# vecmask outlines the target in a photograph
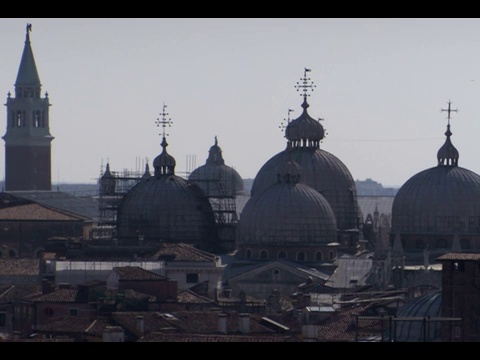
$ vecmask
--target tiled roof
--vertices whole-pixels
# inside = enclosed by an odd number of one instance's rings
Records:
[[[141,281],[152,280],[156,281],[161,280],[167,280],[167,278],[163,276],[137,266],[123,266],[121,267],[114,267],[113,269],[118,275],[120,281]]]
[[[20,205],[33,203],[33,201],[19,197],[16,196],[5,192],[1,192],[0,195],[0,207],[1,209]]]
[[[187,304],[215,304],[214,300],[208,298],[204,296],[202,296],[194,292],[189,289],[186,289],[186,290],[178,292],[177,297],[177,301],[178,303]]]
[[[8,285],[0,287],[0,304],[11,303],[15,300],[20,299],[24,297],[33,292],[38,291],[40,285],[32,284],[19,285]]]
[[[355,326],[356,320],[356,316],[363,314],[368,307],[368,305],[361,306],[354,306],[344,310],[340,310],[331,317],[318,326],[318,341],[335,342],[352,342],[356,340],[356,330]]]
[[[78,297],[78,289],[73,288],[71,289],[59,289],[47,294],[42,294],[33,298],[32,301],[35,302],[52,302],[71,303],[86,302]]]
[[[80,221],[85,219],[77,215],[70,214],[63,211],[49,208],[43,205],[38,204],[34,203],[29,203],[31,204],[26,204],[0,209],[0,220],[25,220],[48,221]]]
[[[84,217],[90,219],[97,219],[99,212],[99,201],[92,196],[77,196],[61,191],[15,191],[9,193],[14,195],[17,197],[27,199],[51,208],[58,209],[58,211],[62,211]]]
[[[164,258],[171,258],[171,261],[196,262],[215,262],[216,255],[197,249],[192,246],[186,244],[180,243],[166,243],[151,257],[155,260],[160,260]]]
[[[151,333],[141,338],[136,342],[242,342],[246,343],[283,342],[287,342],[290,336],[280,335],[242,335],[236,334],[232,335],[224,334],[226,335],[216,334],[188,334],[166,333]]]
[[[157,312],[115,312],[111,314],[111,319],[118,325],[124,328],[124,329],[137,337],[141,337],[145,333],[165,331],[167,329],[184,330],[183,324],[174,318],[168,318]],[[141,315],[144,319],[144,332],[142,334],[137,327],[137,317]]]
[[[0,259],[0,276],[21,276],[30,275],[32,276],[39,275],[41,271],[40,268],[41,266],[40,259],[23,258],[21,259]]]
[[[57,332],[80,333],[85,333],[92,324],[92,320],[86,317],[72,316],[68,316],[62,319],[37,326],[36,330],[43,332]]]
[[[131,289],[121,290],[112,290],[106,289],[104,293],[104,297],[108,299],[115,299],[121,296],[123,298],[127,300],[148,300],[148,302],[156,302],[157,300],[156,296],[151,295],[149,294],[145,294]]]
[[[475,261],[480,260],[480,253],[448,253],[436,258],[440,261],[445,260],[462,260]]]
[[[106,327],[110,325],[110,323],[105,319],[96,319],[85,329],[85,333],[90,336],[92,336],[101,337],[105,328]]]
[[[139,337],[152,332],[168,333],[175,332],[185,334],[218,334],[219,330],[219,311],[175,311],[170,313],[150,312],[118,312],[112,313],[112,319],[120,326]],[[256,314],[250,314],[250,332],[251,336],[266,335],[272,335],[276,333],[260,323],[262,319],[262,315]],[[229,334],[240,334],[240,317],[238,312],[231,312],[227,314],[226,323],[226,328]],[[137,328],[137,316],[144,316],[144,334],[140,333]]]

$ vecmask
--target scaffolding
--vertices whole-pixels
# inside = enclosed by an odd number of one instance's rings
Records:
[[[114,236],[115,232],[118,208],[121,200],[126,193],[141,180],[145,173],[141,171],[134,171],[126,169],[122,171],[111,171],[112,177],[105,180],[113,182],[112,183],[107,192],[102,188],[102,181],[104,180],[101,175],[98,182],[100,187],[98,199],[99,207],[99,218],[97,227],[93,230],[93,239],[98,240],[112,240]]]
[[[219,244],[221,248],[230,251],[234,249],[235,239],[235,227],[238,221],[238,215],[236,205],[236,198],[237,192],[234,175],[224,174],[216,171],[215,175],[211,174],[207,175],[203,178],[194,179],[189,181],[197,184],[204,192],[211,205],[218,234]],[[117,214],[120,202],[124,195],[145,176],[145,172],[124,169],[123,171],[110,171],[112,176],[107,178],[103,178],[104,170],[103,168],[98,181],[100,190],[98,195],[99,211],[99,217],[98,224],[93,230],[92,235],[93,240],[113,240],[115,236],[115,231],[117,218]],[[111,181],[109,188],[104,186],[103,181]],[[182,177],[188,179],[190,174],[186,171]]]
[[[190,180],[199,186],[203,190],[211,205],[218,233],[220,247],[225,250],[230,251],[234,250],[235,238],[235,228],[238,221],[238,215],[236,205],[236,187],[234,175],[230,176],[220,172],[205,174],[204,178],[200,177]]]

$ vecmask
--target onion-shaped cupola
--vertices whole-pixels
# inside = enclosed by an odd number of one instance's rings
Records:
[[[285,136],[294,148],[298,147],[319,148],[321,140],[325,137],[325,132],[324,128],[320,123],[320,119],[316,120],[309,115],[307,110],[309,106],[306,98],[311,95],[307,93],[309,88],[311,89],[316,86],[312,83],[307,82],[311,79],[306,77],[306,72],[310,70],[305,68],[304,76],[301,80],[301,84],[297,82],[297,91],[303,90],[303,101],[302,105],[303,111],[299,117],[289,122],[285,129]]]
[[[163,109],[161,114],[162,118],[157,120],[157,126],[162,125],[163,130],[161,146],[163,150],[161,154],[156,157],[153,162],[154,172],[155,176],[168,175],[174,175],[176,162],[173,156],[169,155],[166,149],[168,145],[166,140],[166,136],[165,129],[167,125],[171,127],[171,119],[166,117],[167,113],[165,112],[166,108],[166,105],[163,105]]]
[[[330,257],[333,255],[322,254],[333,250],[332,246],[336,243],[336,232],[337,228],[335,216],[332,208],[324,196],[310,186],[298,182],[301,177],[301,166],[293,160],[288,158],[277,167],[277,183],[272,185],[258,196],[251,197],[244,206],[237,229],[237,247],[241,258],[269,260],[280,258],[313,262]]]
[[[225,165],[225,162],[222,155],[222,151],[218,144],[218,140],[216,135],[215,138],[214,145],[211,146],[209,150],[209,155],[206,161],[206,165]]]
[[[161,120],[157,119],[157,126],[162,125],[162,153],[156,157],[153,163],[155,170],[154,176],[149,176],[148,163],[144,175],[141,180],[124,195],[119,204],[117,215],[117,231],[118,243],[122,245],[137,245],[141,240],[143,245],[156,246],[161,243],[176,242],[188,243],[205,250],[209,249],[214,246],[218,236],[212,207],[208,199],[200,188],[195,184],[174,174],[175,160],[166,150],[167,144],[166,140],[165,127],[170,124],[170,119],[166,119],[165,105],[164,104]]]
[[[451,141],[451,137],[452,133],[450,130],[450,112],[458,110],[451,110],[451,102],[449,101],[448,105],[448,109],[445,111],[448,111],[448,118],[447,131],[445,132],[446,140],[443,146],[438,150],[437,157],[439,166],[458,166],[459,152],[454,146]]]

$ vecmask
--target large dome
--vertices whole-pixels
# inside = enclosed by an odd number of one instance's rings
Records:
[[[217,241],[217,232],[212,207],[204,192],[195,184],[175,175],[175,159],[165,150],[168,145],[164,132],[161,145],[163,149],[161,154],[156,157],[153,162],[154,170],[154,175],[150,177],[147,170],[143,178],[126,193],[120,202],[117,214],[117,238],[121,244],[136,244],[141,240],[145,243],[152,244],[163,242],[179,242],[191,244],[201,248],[207,249]],[[164,117],[161,124],[165,127],[166,121]],[[164,105],[164,111],[162,115],[166,115]]]
[[[130,240],[137,241],[140,235],[144,235],[144,241],[180,242],[203,245],[210,241],[215,241],[215,224],[211,205],[199,187],[176,175],[155,176],[142,180],[129,190],[120,202],[117,217],[117,237],[121,240],[126,241]]]
[[[252,196],[260,194],[271,185],[275,183],[277,178],[276,171],[277,167],[286,160],[288,156],[302,167],[302,172],[301,183],[305,184],[315,189],[323,195],[330,204],[335,214],[338,228],[343,230],[348,229],[357,229],[359,220],[361,217],[360,209],[357,200],[355,183],[351,174],[343,162],[330,153],[319,148],[315,148],[297,147],[292,149],[289,154],[285,151],[276,154],[263,165],[256,176],[253,183],[251,192]]]
[[[452,235],[457,234],[464,235],[480,235],[480,176],[474,172],[458,166],[459,153],[452,143],[450,138],[452,134],[450,130],[450,124],[448,124],[446,134],[446,141],[437,153],[437,166],[422,171],[411,177],[397,192],[392,207],[392,232],[404,235],[412,234],[421,235]]]
[[[423,171],[411,177],[397,192],[392,207],[392,233],[409,234],[448,234],[452,235],[456,233],[467,234],[480,234],[480,176],[470,170],[456,166],[444,166],[440,165]]]
[[[237,246],[266,246],[278,248],[293,246],[294,247],[303,247],[325,245],[336,241],[336,221],[334,213],[329,203],[319,192],[305,184],[297,182],[300,176],[299,165],[292,160],[288,160],[277,168],[277,182],[258,195],[250,198],[243,209],[237,229]]]
[[[245,193],[243,180],[237,171],[233,168],[226,165],[222,155],[222,151],[218,144],[217,137],[215,137],[215,143],[210,147],[209,154],[205,164],[197,168],[190,174],[188,179],[198,185],[204,191],[207,196],[214,197],[244,195]]]

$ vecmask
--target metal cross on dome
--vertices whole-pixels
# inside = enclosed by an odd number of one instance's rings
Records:
[[[283,122],[279,125],[279,129],[280,128],[282,132],[290,122],[291,121],[290,117],[290,113],[294,111],[294,110],[289,108],[288,111],[288,118],[283,120],[286,121],[287,121],[287,125],[283,124],[285,123]]]
[[[448,109],[441,109],[442,112],[447,111],[448,113],[447,120],[448,118],[448,126],[450,126],[450,118],[451,112],[458,112],[458,109],[453,110],[452,108],[451,110],[451,102],[449,99],[448,105]]]
[[[295,86],[299,92],[301,88],[303,93],[304,94],[300,94],[300,96],[304,96],[305,101],[307,96],[310,96],[310,94],[307,94],[308,89],[311,89],[312,92],[316,86],[313,82],[310,78],[307,78],[307,74],[306,73],[311,71],[311,69],[305,68],[304,69],[304,74],[303,78],[300,78],[301,82],[302,83],[298,82]]]
[[[170,127],[172,123],[171,119],[169,117],[167,120],[166,116],[170,114],[166,112],[166,109],[167,105],[163,104],[163,109],[161,113],[158,115],[161,115],[161,119],[157,117],[156,124],[158,128],[161,124],[163,129],[162,132],[163,133],[158,135],[160,135],[164,136],[162,137],[168,136],[165,131],[166,126]]]

